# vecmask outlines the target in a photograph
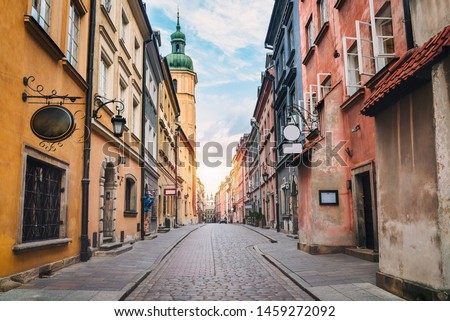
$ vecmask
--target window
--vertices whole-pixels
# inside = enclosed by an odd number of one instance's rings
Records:
[[[344,62],[345,74],[346,85],[347,91],[347,95],[350,96],[354,94],[361,86],[361,76],[360,74],[358,57],[357,46],[355,42],[356,38],[344,37],[343,40]],[[353,43],[349,49],[347,49],[347,43],[350,39]]]
[[[128,29],[129,20],[124,10],[122,8],[121,23],[121,40],[126,44]]]
[[[140,45],[137,39],[138,38],[135,38],[134,45],[134,63],[137,64],[138,64],[140,56],[139,54],[140,54],[139,48],[140,50]]]
[[[26,163],[25,185],[23,214],[22,235],[22,243],[29,242],[33,242],[60,238],[61,219],[61,207],[62,181],[64,174],[64,170],[29,156],[28,155]]]
[[[327,7],[328,3],[328,0],[320,0],[319,6],[320,12],[320,24],[321,28],[327,21],[328,23],[328,11]]]
[[[318,95],[317,96],[317,100],[320,101],[329,93],[332,87],[331,78],[331,74],[329,73],[318,73],[317,76],[317,86],[318,90],[317,91]]]
[[[78,56],[79,37],[80,25],[80,15],[77,9],[74,5],[73,1],[71,1],[69,15],[69,22],[68,39],[67,56],[67,60],[71,63],[74,68],[77,68]]]
[[[175,92],[176,93],[178,93],[178,83],[176,79],[173,79],[173,84]]]
[[[307,41],[308,49],[312,48],[314,45],[314,31],[312,17],[309,20],[309,21],[306,26]]]
[[[48,33],[49,32],[50,24],[50,16],[51,4],[51,0],[33,0],[32,5],[32,15],[43,29]]]
[[[135,135],[139,137],[140,121],[139,123],[140,117],[140,110],[139,106],[140,104],[137,98],[133,96],[133,104],[132,121],[133,131]]]
[[[100,61],[99,68],[99,78],[98,91],[99,95],[103,96],[104,97],[108,97],[109,95],[110,89],[109,80],[111,77],[110,72],[111,74],[111,65],[112,63],[109,58],[102,54]]]
[[[125,214],[137,214],[137,197],[136,180],[132,177],[127,177],[126,179],[125,194]]]
[[[389,2],[386,3],[379,13],[375,15],[374,11],[374,7],[373,0],[370,0],[371,19],[372,29],[372,33],[374,52],[376,59],[376,70],[378,71],[382,69],[391,59],[395,57],[394,39],[392,21],[391,7]]]
[[[294,33],[292,25],[291,25],[288,31],[288,38],[289,36],[288,43],[289,47],[288,49],[290,53],[293,49],[294,51]]]

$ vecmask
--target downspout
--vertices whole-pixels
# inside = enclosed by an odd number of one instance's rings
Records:
[[[404,21],[405,23],[405,31],[407,47],[408,50],[414,48],[414,41],[412,24],[410,6],[410,1],[408,0],[403,0]]]
[[[86,97],[86,107],[85,124],[84,137],[83,164],[82,193],[81,233],[80,241],[81,241],[80,259],[83,263],[89,260],[92,254],[89,250],[88,228],[89,212],[89,186],[90,180],[89,176],[90,168],[90,160],[91,138],[90,134],[92,121],[91,117],[92,111],[93,79],[94,54],[95,40],[96,9],[96,0],[91,0],[90,13],[90,18],[88,48],[87,82],[88,86]]]

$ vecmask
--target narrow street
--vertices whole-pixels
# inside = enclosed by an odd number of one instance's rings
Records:
[[[146,279],[128,296],[126,300],[162,300],[166,301],[179,300],[212,300],[216,301],[229,300],[313,300],[310,296],[298,287],[268,262],[254,249],[254,245],[268,242],[268,240],[258,234],[238,225],[209,224],[194,232],[177,246],[161,263],[153,273]]]

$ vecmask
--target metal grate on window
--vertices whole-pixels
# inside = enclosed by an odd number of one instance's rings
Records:
[[[61,181],[63,174],[63,170],[32,158],[28,157],[27,162],[23,221],[22,242],[32,242],[59,238],[60,223]]]

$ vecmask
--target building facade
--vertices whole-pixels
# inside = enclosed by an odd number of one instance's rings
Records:
[[[144,108],[143,93],[145,86],[143,77],[144,73],[145,40],[150,38],[150,30],[141,1],[97,1],[97,14],[94,45],[93,107],[96,111],[92,120],[91,143],[90,180],[89,225],[88,229],[92,248],[101,252],[109,249],[113,243],[131,243],[141,238],[143,215],[141,204],[142,190],[141,164],[142,128],[142,112]],[[122,136],[114,135],[111,117],[118,114],[126,120],[125,129]]]
[[[3,89],[5,127],[1,139],[4,147],[0,169],[1,182],[0,187],[3,209],[0,215],[2,230],[0,238],[0,279],[7,278],[23,283],[40,275],[49,275],[54,271],[79,260],[81,227],[81,205],[82,194],[80,189],[83,171],[84,123],[86,108],[88,49],[88,41],[91,4],[89,0],[59,1],[30,1],[24,0],[1,4],[4,11],[0,24],[0,30],[4,40],[0,50],[0,83]]]
[[[407,42],[409,51],[400,58],[379,81],[374,92],[364,103],[363,114],[374,118],[376,131],[378,215],[380,259],[377,285],[407,299],[414,300],[447,300],[450,287],[449,213],[449,141],[449,82],[450,58],[449,54],[450,42],[450,20],[448,14],[441,9],[450,5],[449,0],[438,2],[427,2],[411,0],[405,3],[405,21],[412,23],[406,25]]]
[[[302,84],[301,61],[299,20],[299,1],[275,0],[273,9],[265,41],[265,48],[272,50],[274,68],[275,66],[274,93],[275,133],[277,145],[277,162],[276,166],[277,178],[277,190],[279,197],[280,229],[289,234],[298,234],[298,228],[297,193],[296,188],[298,177],[298,168],[292,163],[294,154],[284,151],[284,144],[293,142],[286,140],[282,130],[292,122],[300,123],[299,115],[294,111],[303,97]],[[295,142],[299,142],[303,137],[299,137]]]
[[[143,169],[144,173],[144,223],[144,230],[146,235],[157,232],[158,204],[157,198],[158,192],[158,185],[159,175],[157,166],[158,150],[158,125],[159,87],[163,79],[163,74],[159,51],[161,43],[160,34],[151,30],[150,41],[145,44],[145,64],[144,77],[145,81],[144,94],[143,135],[143,143],[144,165]]]
[[[163,81],[159,88],[160,94],[158,113],[158,171],[159,175],[158,188],[158,226],[168,228],[172,227],[176,224],[177,212],[177,172],[176,163],[178,155],[176,144],[176,133],[178,126],[176,122],[180,114],[180,110],[167,59],[163,57],[162,61],[163,73]]]

